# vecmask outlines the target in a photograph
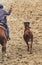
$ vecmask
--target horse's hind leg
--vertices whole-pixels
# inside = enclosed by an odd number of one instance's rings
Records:
[[[2,46],[2,53],[6,53],[6,46]]]
[[[6,60],[7,56],[6,51],[6,45],[5,43],[2,47],[2,61]]]
[[[32,34],[31,40],[30,51],[31,54],[32,52],[32,48],[33,40],[33,36]]]
[[[32,54],[32,49],[33,39],[33,35],[31,35],[29,47],[30,54]]]

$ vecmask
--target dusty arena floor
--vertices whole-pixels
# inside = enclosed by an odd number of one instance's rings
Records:
[[[4,8],[7,12],[10,8],[11,3],[12,5],[12,12],[10,16],[7,16],[7,23],[9,27],[10,31],[10,34],[11,40],[7,42],[7,53],[9,57],[4,59],[6,60],[2,63],[1,60],[2,55],[1,48],[1,44],[0,47],[0,65],[42,65],[42,0],[0,0],[0,3],[4,5]],[[26,21],[29,21],[30,23],[31,30],[33,34],[34,37],[33,42],[33,48],[32,52],[34,53],[30,54],[29,53],[27,50],[27,46],[23,38],[24,26],[24,24],[22,24]]]

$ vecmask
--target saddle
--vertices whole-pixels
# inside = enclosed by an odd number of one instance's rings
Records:
[[[0,23],[0,28],[4,29],[6,32],[6,30],[2,23]]]

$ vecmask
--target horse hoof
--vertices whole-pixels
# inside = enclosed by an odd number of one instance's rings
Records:
[[[4,59],[2,59],[2,62],[4,62]]]
[[[32,54],[32,52],[29,53]]]
[[[29,49],[26,50],[29,51]]]
[[[7,57],[7,54],[5,54],[5,57]]]

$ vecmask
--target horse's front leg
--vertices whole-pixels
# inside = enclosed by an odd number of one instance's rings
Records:
[[[32,54],[32,43],[30,46],[30,54]]]
[[[28,41],[26,42],[28,49],[29,52],[29,46]]]

